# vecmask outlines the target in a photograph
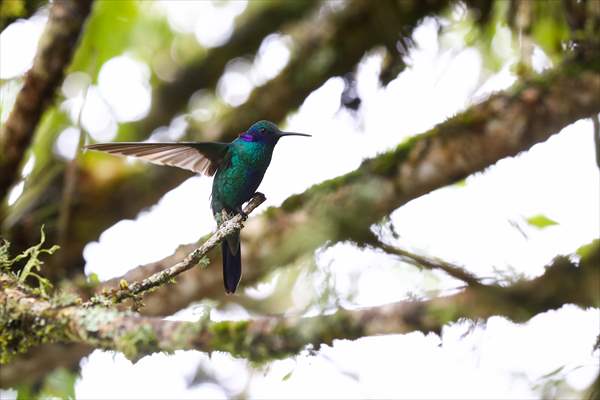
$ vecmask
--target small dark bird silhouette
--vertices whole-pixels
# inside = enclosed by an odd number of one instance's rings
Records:
[[[215,176],[213,181],[211,207],[218,225],[224,222],[223,210],[228,213],[239,212],[245,217],[241,206],[254,195],[270,163],[274,148],[280,138],[286,136],[311,136],[306,134],[283,132],[274,124],[268,121],[260,121],[255,123],[231,143],[209,142],[149,143],[138,142],[97,144],[86,146],[87,149],[104,151],[113,154],[137,157],[158,164],[178,167],[209,176]],[[228,236],[221,245],[222,249],[224,286],[227,293],[234,293],[241,278],[241,254],[239,233]]]

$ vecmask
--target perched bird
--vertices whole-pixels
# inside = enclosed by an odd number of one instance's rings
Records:
[[[280,138],[286,136],[311,136],[306,134],[283,132],[274,124],[268,121],[260,121],[255,123],[231,143],[205,142],[155,143],[133,142],[93,144],[85,147],[91,150],[98,150],[114,154],[137,157],[158,164],[178,167],[209,176],[214,176],[211,199],[211,208],[218,225],[224,222],[223,211],[228,213],[237,212],[245,216],[241,206],[254,195],[270,163],[274,148]],[[239,233],[229,236],[221,245],[222,249],[224,286],[227,293],[234,293],[241,278],[241,254]]]

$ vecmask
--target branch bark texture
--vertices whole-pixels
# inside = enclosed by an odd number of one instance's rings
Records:
[[[5,199],[9,189],[16,182],[20,169],[20,164],[30,143],[37,125],[46,107],[52,99],[56,88],[62,82],[65,69],[72,57],[76,44],[92,5],[92,0],[64,0],[54,2],[51,7],[48,22],[42,35],[32,67],[26,74],[24,84],[17,97],[13,108],[6,122],[0,132],[0,200]]]
[[[59,307],[46,300],[38,298],[5,273],[0,274],[0,360],[6,362],[15,354],[41,342],[65,342],[89,344],[94,347],[120,351],[133,360],[158,351],[170,352],[180,349],[195,349],[208,352],[223,351],[258,362],[294,355],[309,344],[317,348],[323,344],[330,344],[336,339],[356,339],[364,336],[418,331],[439,333],[444,325],[462,318],[485,319],[494,315],[501,315],[517,322],[525,321],[537,314],[570,303],[583,307],[600,307],[600,296],[595,285],[600,278],[600,242],[596,241],[590,245],[579,261],[573,261],[575,257],[557,257],[540,277],[532,280],[519,282],[507,287],[487,285],[470,286],[455,295],[420,301],[403,301],[382,306],[351,310],[339,310],[332,314],[315,317],[269,317],[243,321],[213,322],[209,321],[189,322],[167,321],[159,318],[145,317],[135,313],[97,307],[86,308],[81,306]]]

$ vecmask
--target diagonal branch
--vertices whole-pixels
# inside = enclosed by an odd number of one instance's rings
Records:
[[[472,286],[482,285],[479,278],[468,271],[461,267],[445,261],[416,254],[400,248],[386,244],[382,242],[377,242],[376,246],[387,253],[395,255],[408,262],[418,267],[426,268],[431,270],[438,269],[443,271],[452,277],[462,281]]]
[[[120,289],[116,290],[109,294],[94,297],[89,301],[82,305],[88,307],[104,304],[118,303],[128,298],[136,298],[136,296],[169,282],[178,275],[192,268],[200,262],[201,262],[208,252],[218,245],[224,238],[242,229],[244,218],[241,214],[238,214],[220,225],[216,232],[209,237],[202,245],[191,252],[182,260],[175,264],[163,270],[159,271],[144,279],[130,284],[122,280],[120,283]],[[246,215],[248,215],[261,204],[266,200],[262,193],[257,193],[248,203],[243,210]],[[210,263],[207,258],[206,263]]]
[[[249,228],[242,232],[245,265],[244,284],[255,282],[279,266],[286,265],[300,256],[312,251],[325,244],[348,240],[368,243],[371,238],[370,227],[407,202],[433,190],[458,181],[493,164],[500,159],[515,155],[548,138],[573,122],[600,112],[600,74],[595,63],[581,68],[564,65],[539,77],[521,83],[510,90],[495,95],[436,127],[401,144],[394,149],[366,161],[354,171],[314,186],[301,194],[290,197],[278,208],[270,208],[262,215],[249,221]],[[184,290],[157,291],[145,299],[146,307],[143,312],[149,315],[163,315],[172,313],[201,298],[221,296],[220,276],[216,268],[211,268],[199,278],[196,271],[191,271]],[[175,262],[192,250],[194,245],[187,245],[179,248],[176,253],[162,260],[131,270],[124,278],[128,280],[136,280]]]
[[[19,167],[43,112],[51,100],[57,87],[62,81],[64,74],[64,70],[69,63],[74,52],[75,46],[91,8],[92,0],[64,0],[54,2],[50,10],[50,15],[45,29],[42,35],[33,65],[26,75],[24,84],[16,99],[15,104],[6,122],[0,132],[0,202],[4,200],[11,186],[16,182],[20,169]]]
[[[205,56],[190,63],[178,71],[173,81],[163,83],[154,90],[152,96],[152,107],[147,117],[141,121],[134,124],[136,139],[140,139],[162,125],[167,125],[177,114],[184,110],[189,98],[197,91],[201,89],[213,89],[226,66],[230,60],[249,54],[255,54],[265,36],[301,19],[321,5],[321,1],[309,0],[297,0],[288,2],[270,1],[249,5],[256,9],[243,13],[231,38],[224,45],[208,50]]]
[[[418,331],[439,333],[444,325],[462,318],[478,319],[501,315],[517,322],[527,321],[536,314],[570,303],[583,307],[600,306],[600,296],[594,284],[600,279],[600,240],[587,246],[586,253],[577,257],[558,256],[547,268],[543,275],[533,280],[518,282],[510,286],[470,286],[455,295],[420,301],[403,301],[382,306],[350,310],[341,309],[332,314],[313,317],[264,317],[246,321],[232,321],[214,322],[209,321],[189,322],[169,321],[101,307],[56,307],[51,302],[36,297],[8,275],[0,274],[0,354],[0,362],[6,362],[16,353],[23,351],[36,342],[60,342],[83,343],[94,347],[120,351],[133,360],[157,351],[171,352],[180,349],[195,349],[208,352],[223,351],[255,361],[263,361],[295,355],[307,345],[331,344],[334,339],[356,339],[364,336]]]

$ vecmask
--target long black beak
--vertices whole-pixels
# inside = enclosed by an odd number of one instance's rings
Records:
[[[300,133],[288,132],[279,132],[278,135],[279,137],[290,136],[298,136],[311,137],[312,135]]]

